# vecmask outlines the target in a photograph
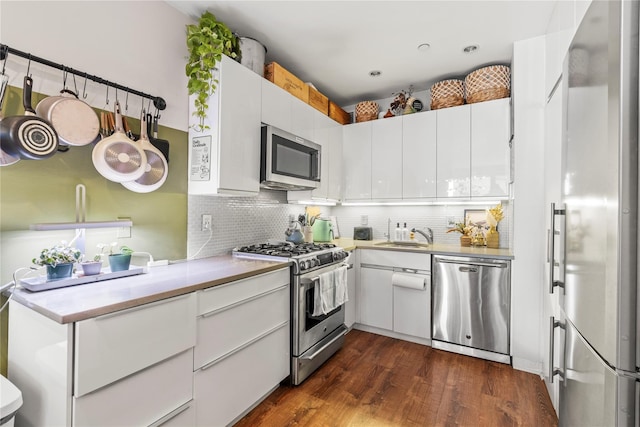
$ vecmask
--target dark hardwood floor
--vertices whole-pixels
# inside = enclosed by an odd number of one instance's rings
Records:
[[[263,402],[237,423],[235,427],[258,426],[324,426],[328,427],[349,426],[375,427],[390,426],[557,426],[557,419],[544,384],[538,376],[516,370],[506,365],[433,349],[429,347],[352,329],[346,336],[345,346],[299,387],[281,386]]]

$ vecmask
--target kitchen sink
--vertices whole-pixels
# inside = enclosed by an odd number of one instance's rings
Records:
[[[429,247],[428,243],[419,242],[415,241],[387,241],[383,242],[379,242],[374,244],[374,246],[391,247],[425,247]]]

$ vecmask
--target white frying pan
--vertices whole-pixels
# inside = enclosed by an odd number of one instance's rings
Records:
[[[115,103],[115,110],[116,128],[114,133],[98,142],[94,148],[92,154],[92,160],[97,171],[103,176],[111,181],[118,182],[134,181],[139,178],[144,174],[147,163],[147,157],[144,150],[124,133],[120,105],[117,100]]]
[[[38,116],[43,118],[50,122],[58,134],[59,139],[62,144],[73,146],[84,146],[94,141],[98,137],[99,131],[99,120],[94,110],[87,104],[78,98],[76,93],[67,89],[63,89],[60,96],[54,96],[48,97],[39,102],[35,109]]]
[[[168,173],[168,164],[164,156],[160,150],[153,146],[148,138],[146,116],[144,108],[141,115],[141,126],[140,137],[137,142],[144,151],[147,157],[147,163],[143,175],[135,181],[121,182],[124,187],[132,191],[142,193],[147,193],[155,190],[162,186],[166,180]]]

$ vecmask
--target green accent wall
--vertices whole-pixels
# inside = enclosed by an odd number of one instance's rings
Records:
[[[71,148],[66,152],[59,152],[47,160],[21,160],[13,165],[0,168],[0,285],[11,281],[13,272],[18,268],[32,266],[31,259],[37,256],[43,248],[52,246],[62,240],[71,241],[76,231],[30,231],[30,224],[53,222],[74,222],[76,217],[75,194],[76,184],[84,184],[86,188],[86,221],[109,221],[128,216],[133,222],[130,238],[118,238],[118,229],[86,229],[86,255],[92,257],[97,251],[96,244],[116,241],[137,251],[151,253],[155,259],[185,259],[187,252],[187,192],[188,136],[187,132],[160,126],[157,137],[170,141],[169,172],[167,180],[161,188],[151,193],[135,193],[101,176],[94,168],[91,157],[94,144]],[[5,117],[23,114],[22,101],[22,89],[9,86],[6,91],[3,112]],[[6,376],[8,308],[0,316],[0,373]],[[134,134],[139,134],[140,121],[131,116],[127,118]],[[47,95],[34,93],[32,103],[34,107]],[[139,116],[140,111],[128,112],[132,116]],[[0,304],[4,303],[6,297],[0,297]]]

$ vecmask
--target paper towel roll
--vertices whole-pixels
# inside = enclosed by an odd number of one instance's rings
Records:
[[[393,273],[392,278],[392,285],[397,286],[420,290],[424,290],[427,277],[422,275],[413,274]]]

